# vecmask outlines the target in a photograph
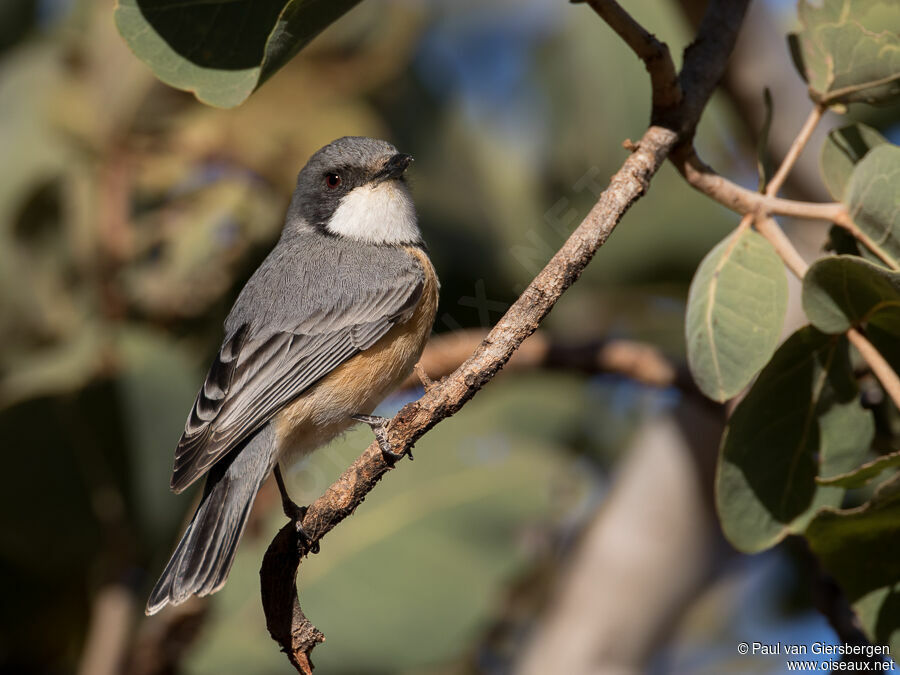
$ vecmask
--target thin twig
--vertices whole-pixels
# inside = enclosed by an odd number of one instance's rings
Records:
[[[758,232],[766,238],[776,251],[785,264],[798,279],[802,279],[808,269],[808,265],[793,245],[788,237],[774,219],[769,216],[764,216],[757,219],[755,224]]]
[[[900,410],[900,378],[891,366],[869,340],[855,328],[851,328],[847,332],[848,339],[857,349],[893,401],[896,407]]]
[[[856,328],[852,328],[847,331],[848,339],[857,349],[895,404],[900,410],[900,378],[890,365],[872,344]],[[798,279],[802,280],[808,268],[807,264],[802,258],[783,231],[773,219],[768,217],[759,218],[756,224],[757,229],[773,246],[781,258]]]
[[[848,339],[857,349],[894,402],[900,410],[900,378],[890,365],[872,344],[856,328],[850,328],[847,332]],[[808,266],[778,224],[771,217],[763,216],[757,219],[757,228],[771,243],[785,263],[799,279],[803,278],[807,270]],[[822,117],[824,107],[816,104],[791,146],[786,156],[772,180],[767,185],[766,192],[767,196],[774,196],[780,188]]]
[[[775,174],[766,186],[765,194],[772,197],[776,196],[803,150],[808,142],[821,119],[825,109],[819,105],[815,105],[811,111],[798,134],[794,140]]]
[[[427,373],[421,362],[415,364],[414,369],[414,375],[421,384],[426,392],[434,386],[435,382],[433,378]],[[440,376],[435,376],[439,379]]]
[[[816,104],[808,116],[797,136],[794,140],[775,174],[766,186],[764,194],[768,197],[775,197],[782,186],[822,117],[824,109]],[[776,221],[765,212],[758,212],[754,222],[757,228],[770,242],[783,260],[798,278],[802,279],[806,272],[808,266]]]
[[[900,265],[897,260],[876,243],[854,223],[848,213],[846,217],[835,221],[836,224],[844,228],[850,234],[871,251],[890,268],[896,271],[900,270]]]
[[[717,173],[700,159],[693,146],[681,146],[669,157],[689,185],[735,212],[746,215],[755,213],[785,215],[796,218],[822,220],[835,223],[846,230],[893,270],[900,270],[900,264],[856,225],[843,203],[816,203],[777,198],[775,194],[782,184],[812,132],[819,117],[815,107],[801,130],[801,135],[805,136],[802,143],[794,142],[775,176],[769,183],[764,194],[744,188]]]
[[[671,160],[688,183],[694,188],[735,212],[742,214],[759,212],[808,219],[824,220],[841,224],[850,220],[843,203],[813,203],[777,198],[744,188],[717,173],[702,161],[692,146],[682,146],[672,155]]]
[[[771,197],[775,197],[786,179],[803,149],[811,137],[825,110],[825,106],[820,104],[813,107],[808,117],[794,141],[775,175],[766,187],[765,194]],[[832,220],[836,224],[840,225],[859,241],[868,248],[893,270],[900,270],[900,266],[895,259],[886,252],[855,224],[846,209],[842,207]]]
[[[659,40],[636,21],[614,0],[583,0],[613,29],[644,63],[650,76],[652,89],[652,106],[654,110],[673,108],[682,101],[682,92],[674,65],[667,45]],[[582,0],[572,0],[577,3]]]

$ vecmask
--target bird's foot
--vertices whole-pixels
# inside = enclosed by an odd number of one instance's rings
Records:
[[[313,540],[303,527],[302,523],[308,509],[308,506],[300,506],[291,502],[292,509],[290,513],[285,507],[285,513],[289,519],[293,522],[297,538],[298,549],[302,556],[305,551],[314,554],[319,552],[320,548],[318,542]]]
[[[402,453],[394,452],[387,437],[386,428],[390,422],[389,418],[378,416],[362,414],[355,414],[350,417],[356,421],[365,423],[372,429],[380,448],[383,459],[387,465],[393,467],[398,460],[402,458],[404,454],[409,456],[410,460],[414,460],[411,450],[407,450]]]
[[[308,509],[308,506],[301,506],[295,503],[290,497],[287,492],[281,472],[280,467],[276,465],[274,473],[281,497],[283,511],[285,515],[294,525],[297,538],[298,549],[301,555],[307,551],[314,554],[318,553],[320,549],[318,542],[314,541],[301,525]]]

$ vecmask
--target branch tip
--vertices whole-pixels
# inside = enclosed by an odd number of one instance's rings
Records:
[[[422,385],[426,393],[433,389],[436,383],[428,374],[420,362],[417,362],[414,367],[414,371]]]

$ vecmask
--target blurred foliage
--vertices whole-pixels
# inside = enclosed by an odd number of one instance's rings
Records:
[[[213,0],[200,3],[172,3],[167,0],[120,0],[115,11],[116,25],[135,55],[143,60],[163,82],[178,88],[193,91],[201,101],[223,107],[237,106],[326,27],[359,2],[359,0],[336,0],[326,3],[302,0]]]

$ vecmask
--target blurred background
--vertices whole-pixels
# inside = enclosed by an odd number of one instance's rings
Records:
[[[382,136],[417,159],[409,178],[442,288],[435,334],[490,327],[580,221],[626,155],[622,141],[641,137],[649,116],[649,86],[642,66],[590,9],[549,0],[366,1],[336,23],[238,109],[216,110],[158,82],[127,48],[113,26],[111,0],[3,0],[0,9],[0,439],[4,465],[0,515],[0,668],[3,673],[289,673],[292,669],[267,634],[259,603],[258,570],[264,549],[284,519],[272,485],[262,491],[227,585],[219,594],[146,618],[143,605],[199,495],[168,492],[173,450],[206,367],[220,344],[222,323],[237,292],[276,240],[297,172],[313,151],[340,135]],[[835,635],[815,608],[823,589],[807,553],[793,541],[757,558],[738,557],[721,539],[711,506],[711,478],[723,414],[685,387],[651,387],[618,375],[546,368],[500,374],[466,409],[422,438],[414,464],[403,463],[301,568],[299,587],[305,613],[328,637],[312,656],[324,673],[455,673],[578,672],[579,664],[602,664],[595,672],[709,673],[782,671],[783,659],[737,655],[739,640],[832,641]],[[736,224],[736,217],[690,190],[668,165],[545,323],[547,338],[574,347],[620,338],[656,346],[675,366],[683,362],[683,311],[688,282],[701,257]],[[789,2],[756,2],[728,75],[705,115],[696,141],[704,160],[745,185],[755,188],[755,131],[763,123],[762,87],[772,87],[776,108],[770,151],[778,159],[809,109],[802,84],[790,65],[784,35],[795,17]],[[372,439],[366,429],[352,432],[289,474],[290,488],[299,504],[313,500]],[[703,2],[634,0],[627,7],[681,57]],[[815,151],[808,152],[789,189],[807,199],[820,198]],[[864,120],[897,141],[896,110],[866,111]],[[812,256],[821,247],[824,229],[795,230]],[[389,415],[421,392],[399,392],[380,411]]]

